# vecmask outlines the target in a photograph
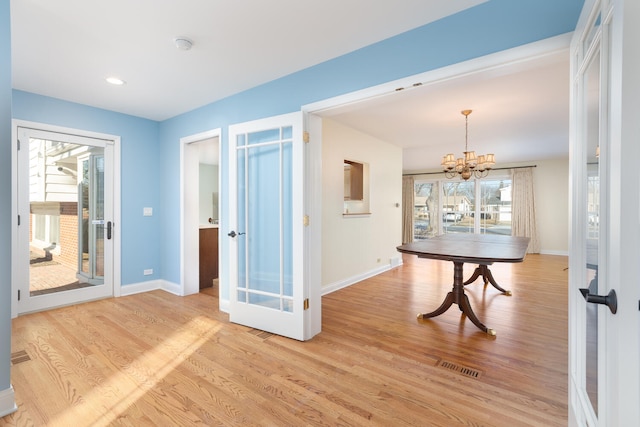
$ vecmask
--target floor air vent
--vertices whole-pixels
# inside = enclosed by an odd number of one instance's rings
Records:
[[[31,360],[29,355],[28,355],[26,351],[22,350],[11,354],[11,365],[15,365],[19,363],[25,362]]]
[[[468,377],[475,378],[479,378],[481,375],[481,371],[480,371],[460,365],[453,363],[445,361],[441,361],[438,366],[441,366],[452,371],[457,372]]]

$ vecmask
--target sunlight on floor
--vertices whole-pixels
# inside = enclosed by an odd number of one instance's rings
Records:
[[[159,345],[143,354],[131,363],[121,368],[121,372],[113,376],[90,391],[88,395],[82,396],[77,400],[81,403],[70,408],[60,415],[54,420],[53,425],[81,425],[104,426],[109,425],[115,420],[141,397],[152,389],[179,365],[186,360],[202,345],[219,331],[221,327],[219,323],[202,315],[191,320],[179,330],[173,333]]]

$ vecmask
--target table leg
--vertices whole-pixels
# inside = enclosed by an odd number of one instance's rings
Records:
[[[512,291],[503,289],[495,280],[490,270],[487,265],[478,265],[471,277],[463,283],[466,285],[473,283],[478,277],[482,276],[485,286],[489,283],[505,295],[510,296],[512,295]]]
[[[443,302],[437,309],[429,313],[419,314],[416,316],[420,319],[435,317],[447,311],[453,303],[458,304],[459,308],[472,322],[475,325],[484,332],[495,337],[496,333],[495,330],[488,328],[478,319],[472,309],[467,296],[464,292],[463,271],[463,262],[454,262],[454,282],[452,291],[448,293]]]

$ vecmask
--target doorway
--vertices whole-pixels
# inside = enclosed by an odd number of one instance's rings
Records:
[[[15,158],[16,171],[15,200],[17,224],[13,250],[17,302],[14,314],[46,309],[114,295],[115,223],[115,193],[117,137],[84,133],[76,130],[54,129],[32,124],[20,124],[15,128],[17,139]]]
[[[217,295],[219,279],[219,270],[218,266],[219,250],[218,228],[220,223],[220,130],[216,129],[187,137],[181,139],[181,295],[187,295],[200,292],[200,290]]]

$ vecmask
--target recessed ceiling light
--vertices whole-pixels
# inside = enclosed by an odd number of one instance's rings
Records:
[[[126,82],[123,80],[119,78],[115,77],[109,77],[105,79],[107,82],[113,85],[124,85]]]

